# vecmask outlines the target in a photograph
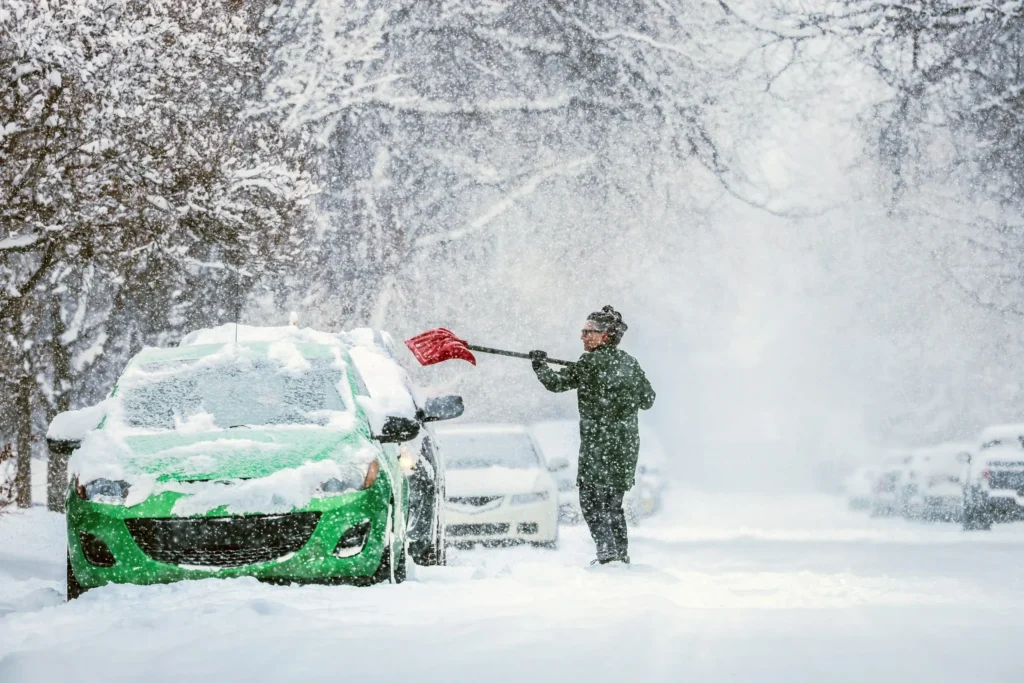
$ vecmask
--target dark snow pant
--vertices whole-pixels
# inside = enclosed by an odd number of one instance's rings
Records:
[[[597,558],[602,561],[628,558],[628,545],[627,528],[623,505],[624,492],[611,487],[595,485],[582,485],[578,488],[582,513],[597,547]]]

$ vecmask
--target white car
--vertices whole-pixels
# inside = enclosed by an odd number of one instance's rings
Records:
[[[539,444],[557,481],[560,494],[560,520],[573,525],[583,522],[576,479],[578,471],[580,442],[578,421],[557,420],[540,422],[531,425],[530,430]],[[661,509],[667,482],[662,473],[666,460],[665,452],[659,439],[652,429],[641,426],[641,439],[635,485],[624,497],[624,508],[628,520],[635,523],[641,519],[655,514]]]
[[[520,541],[551,548],[558,546],[558,488],[537,445],[527,429],[521,426],[480,424],[443,427],[435,430],[445,456],[447,470],[445,519],[448,543],[460,545],[479,543],[499,545]]]
[[[915,451],[907,476],[902,485],[901,506],[905,516],[933,521],[955,521],[960,519],[963,507],[963,475],[964,465],[970,458],[972,444],[951,442]]]
[[[966,530],[989,529],[993,522],[1015,521],[1024,518],[1024,424],[991,426],[982,431],[978,444],[971,454],[969,464],[965,467],[963,525]]]

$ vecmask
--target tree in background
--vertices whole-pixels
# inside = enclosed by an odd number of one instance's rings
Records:
[[[633,186],[638,178],[649,187],[669,168],[672,175],[690,165],[689,175],[709,174],[728,186],[741,182],[719,149],[711,115],[734,60],[719,52],[706,32],[720,13],[708,3],[640,1],[610,4],[549,1],[538,3],[398,2],[343,5],[325,0],[295,0],[282,3],[270,20],[274,56],[265,107],[318,142],[321,186],[311,268],[317,279],[292,278],[292,300],[330,326],[383,323],[411,311],[413,293],[437,278],[435,264],[454,251],[485,259],[494,248],[495,228],[509,220],[520,221],[547,188],[571,201],[583,196],[596,207],[615,194],[623,204],[637,202],[644,189]],[[563,255],[575,256],[619,235],[621,225],[594,224],[593,233]],[[525,222],[518,235],[543,240],[545,227]]]
[[[302,205],[313,189],[303,169],[300,140],[282,133],[273,121],[247,115],[248,102],[259,96],[260,36],[243,15],[213,0],[188,3],[154,0],[44,2],[5,0],[0,5],[0,102],[0,270],[4,278],[0,315],[3,335],[2,370],[8,392],[28,378],[34,389],[6,427],[38,437],[54,414],[103,393],[128,357],[144,344],[165,341],[186,328],[236,314],[256,277],[293,262],[302,244]],[[51,470],[51,506],[58,505],[64,489],[63,471]],[[91,382],[78,381],[87,372]]]

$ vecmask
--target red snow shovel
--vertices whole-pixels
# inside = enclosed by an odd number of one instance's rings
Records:
[[[459,338],[452,331],[442,328],[430,330],[409,339],[405,343],[420,364],[426,366],[453,359],[461,359],[476,365],[476,360],[472,352],[477,352],[519,358],[530,359],[529,354],[473,345]],[[547,358],[546,362],[562,365],[571,365],[573,362]]]

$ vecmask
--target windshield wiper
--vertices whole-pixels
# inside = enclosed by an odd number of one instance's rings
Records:
[[[232,425],[227,428],[229,429],[242,428],[251,429],[251,426],[243,424],[240,424],[236,425]]]

